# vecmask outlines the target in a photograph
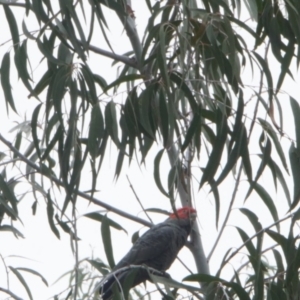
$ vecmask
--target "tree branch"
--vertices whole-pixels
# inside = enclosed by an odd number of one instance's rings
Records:
[[[88,45],[88,49],[96,53],[124,63],[134,68],[138,68],[138,66],[136,60],[128,57],[127,56],[119,55],[115,53],[110,52],[106,50],[104,50],[92,45]],[[78,42],[79,43],[82,45],[82,43],[79,39]]]
[[[123,8],[125,9],[126,14],[124,17],[124,14],[116,10],[116,13],[124,26],[124,28],[133,48],[135,55],[138,67],[138,68],[142,74],[142,65],[141,61],[142,55],[142,47],[136,28],[135,20],[133,16],[129,15],[126,11],[128,7],[128,2],[127,4],[126,2],[127,7]],[[129,6],[130,10],[132,6]],[[129,4],[131,4],[130,1]]]
[[[123,217],[148,227],[154,226],[149,222],[133,215],[127,213],[106,203],[88,195],[83,192],[79,191],[78,190],[77,195],[93,203],[119,215]],[[48,178],[54,182],[58,185],[64,187],[64,183],[55,177],[48,174],[44,174],[40,167],[31,161],[21,153],[8,141],[0,134],[0,140],[3,143],[24,162],[35,170],[42,175]]]

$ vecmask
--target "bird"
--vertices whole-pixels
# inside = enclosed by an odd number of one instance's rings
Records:
[[[148,267],[157,271],[157,275],[169,276],[165,272],[173,263],[182,247],[184,246],[192,229],[197,213],[194,208],[187,206],[181,208],[170,214],[168,219],[163,222],[153,226],[147,231],[137,240],[129,251],[103,280],[100,284],[99,292],[103,300],[111,300],[115,292],[119,293],[121,289],[125,286],[124,282],[126,281],[127,291],[137,285],[150,279]],[[144,266],[139,268],[130,268],[130,266]]]

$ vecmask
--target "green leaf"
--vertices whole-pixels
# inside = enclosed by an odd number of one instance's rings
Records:
[[[278,221],[278,215],[276,207],[273,200],[269,194],[260,184],[256,183],[253,186],[254,189],[258,194],[265,204],[269,210],[273,218],[274,222]],[[278,231],[279,232],[280,232],[280,228],[278,223],[276,226]]]
[[[108,225],[109,226],[114,228],[118,230],[122,230],[127,233],[127,231],[120,225],[111,219],[106,216],[104,216],[97,212],[91,212],[93,213],[88,213],[83,215],[83,216],[91,219],[102,223],[104,218],[105,218],[105,221]]]
[[[199,112],[199,107],[194,97],[192,92],[188,86],[184,81],[183,77],[181,76],[183,75],[178,72],[172,72],[170,75],[170,79],[174,82],[175,82],[178,87],[179,88],[181,89],[185,96],[187,98],[192,109],[196,114]]]
[[[213,180],[212,179],[210,183],[209,183],[211,187],[211,190],[214,196],[215,204],[216,220],[216,228],[218,229],[219,218],[220,214],[220,198],[218,188],[216,182]]]
[[[36,97],[48,86],[49,86],[51,80],[53,75],[53,71],[50,69],[48,69],[44,74],[31,92],[28,97],[29,98],[33,96]]]
[[[247,249],[250,255],[250,257],[249,258],[252,264],[253,268],[256,268],[257,260],[257,252],[255,247],[253,243],[250,239],[250,238],[244,230],[236,226],[236,228],[240,236],[243,241],[244,245]]]
[[[284,83],[285,76],[289,71],[290,73],[290,66],[292,59],[294,55],[295,48],[294,41],[289,40],[291,41],[288,43],[286,51],[281,64],[281,72],[279,76],[276,88],[276,91],[279,92],[281,88],[283,81]],[[293,38],[294,40],[294,37]]]
[[[167,64],[166,59],[166,50],[167,52],[165,41],[166,43],[166,33],[165,26],[169,26],[166,24],[162,24],[159,29],[159,33],[158,31],[159,37],[159,42],[158,44],[159,50],[157,53],[157,58],[158,66],[160,70],[161,76],[164,82],[164,84],[167,90],[169,89],[170,85],[170,81],[169,77]]]
[[[19,267],[15,269],[18,270],[28,272],[41,278],[41,279],[47,287],[48,285],[48,283],[46,279],[38,272],[34,270],[27,268],[26,268]]]
[[[7,111],[8,113],[8,103],[12,109],[17,113],[15,106],[11,88],[10,81],[10,56],[8,52],[3,56],[3,58],[1,66],[1,83],[3,90],[6,103]]]
[[[164,195],[169,198],[169,196],[168,194],[163,187],[161,181],[160,177],[160,173],[159,168],[161,159],[164,152],[164,149],[163,149],[159,151],[154,160],[154,176],[155,182],[157,186],[163,195]]]
[[[10,8],[9,5],[3,5],[3,8],[9,25],[11,36],[12,36],[13,46],[15,50],[16,52],[20,44],[18,26],[15,17],[15,15]]]
[[[43,154],[41,159],[42,161],[49,158],[49,155],[51,151],[63,135],[64,133],[62,129],[62,126],[58,126],[54,135],[51,141],[46,143],[47,145],[47,147]]]
[[[289,150],[289,154],[290,162],[292,173],[294,187],[293,200],[291,205],[289,211],[296,207],[300,200],[300,184],[299,186],[300,178],[300,162],[299,155],[300,151],[299,150],[295,148],[294,143],[293,144],[292,142]]]
[[[260,222],[258,221],[258,217],[253,212],[246,208],[241,208],[240,211],[247,216],[249,220],[253,226],[256,232],[258,232],[262,230],[262,226]]]
[[[153,105],[153,101],[152,100],[155,95],[155,86],[152,85],[149,87],[140,94],[139,99],[139,103],[138,107],[139,111],[138,117],[139,115],[139,121],[145,131],[144,133],[150,138],[154,140],[155,138],[155,127],[152,121],[153,119],[153,111],[151,106]]]
[[[33,40],[35,40],[35,38],[33,34],[29,31],[27,27],[24,19],[23,18],[22,25],[22,30],[25,36],[30,39]],[[29,0],[26,0],[27,3]]]
[[[27,40],[25,40],[20,47],[17,48],[15,54],[15,65],[17,69],[18,73],[19,76],[26,87],[29,91],[32,91],[32,88],[30,82],[29,84],[29,80],[31,80],[31,78],[27,69],[27,62],[28,58],[27,53]]]
[[[268,134],[272,140],[275,146],[277,152],[286,171],[288,172],[287,162],[286,161],[285,157],[280,141],[279,141],[276,133],[272,127],[271,124],[264,120],[260,118],[258,118],[258,119],[261,124],[263,128]]]
[[[168,143],[169,135],[169,114],[166,96],[165,95],[163,89],[160,89],[159,94],[159,110],[161,127],[161,131],[163,139],[163,143],[164,147],[167,147]]]
[[[240,131],[237,138],[236,136],[236,139],[235,144],[232,150],[230,151],[229,156],[227,160],[227,162],[220,175],[216,182],[216,185],[218,185],[225,179],[228,174],[234,167],[237,162],[238,159],[241,155],[241,151],[244,145],[244,141],[245,139],[244,135],[246,135],[246,131],[244,126],[240,126]]]
[[[25,238],[23,234],[17,229],[15,227],[8,225],[1,225],[0,227],[0,231],[5,232],[11,232],[17,237]],[[3,203],[1,200],[1,196],[0,198],[0,204],[4,204]]]
[[[277,267],[276,271],[278,275],[279,275],[277,278],[277,283],[278,285],[282,290],[283,286],[283,276],[285,270],[281,254],[278,250],[274,249],[272,250],[275,258]],[[283,274],[281,275],[278,274]]]
[[[81,71],[83,75],[84,79],[87,84],[89,88],[90,95],[91,95],[92,102],[95,106],[98,102],[98,100],[95,83],[95,79],[94,75],[90,69],[85,65],[81,64]]]
[[[106,214],[102,220],[101,231],[101,233],[102,239],[105,252],[108,262],[111,268],[113,268],[115,265],[115,260],[114,262],[112,243],[111,238],[110,225],[106,216]]]
[[[117,147],[120,144],[118,136],[118,125],[116,111],[116,105],[112,99],[106,106],[105,111],[105,119],[106,127],[111,138],[116,145]]]
[[[275,173],[274,177],[275,185],[276,188],[276,179],[278,179],[282,187],[286,197],[288,205],[291,206],[291,199],[290,192],[284,177],[281,170],[275,161],[270,157],[269,162],[268,160],[268,165],[273,173]]]
[[[22,140],[22,131],[19,131],[17,134],[14,146],[19,152],[20,150],[20,148]],[[14,153],[13,156],[14,159],[18,158],[18,157],[17,153]]]
[[[18,270],[10,266],[9,267],[10,269],[15,275],[19,280],[25,289],[30,299],[33,300],[33,298],[30,290],[26,282],[23,277]]]
[[[189,127],[187,130],[185,137],[185,139],[183,144],[181,147],[181,151],[184,152],[184,151],[189,145],[192,139],[197,132],[198,135],[201,127],[201,107],[199,106],[197,112],[194,112],[194,115]]]
[[[110,89],[114,87],[118,87],[121,83],[128,82],[134,82],[136,80],[143,79],[143,76],[138,74],[131,74],[127,75],[120,77],[116,80],[110,84],[105,87],[104,92],[106,92]]]
[[[213,178],[219,166],[227,136],[227,126],[226,117],[219,109],[217,112],[217,136],[207,164],[203,173],[199,187],[200,188],[202,187],[205,182],[210,182]]]
[[[300,106],[298,102],[294,98],[290,96],[290,103],[294,118],[295,130],[296,142],[298,152],[300,149]]]
[[[58,48],[58,53],[57,55],[58,59],[66,63],[67,64],[71,64],[72,62],[73,56],[71,52],[67,46],[63,43],[60,43],[59,47]]]
[[[107,270],[107,266],[102,262],[94,260],[86,259],[86,261],[87,261],[96,269],[103,275],[106,275],[110,272]]]
[[[268,228],[265,232],[277,243],[280,245],[285,255],[285,256],[287,260],[290,253],[289,253],[287,248],[288,243],[288,239],[284,236],[276,232],[269,229]],[[292,256],[291,257],[292,259]]]
[[[0,173],[0,190],[2,191],[3,195],[10,203],[13,209],[14,213],[14,215],[18,215],[18,211],[17,207],[18,201],[14,194],[11,190],[8,185],[5,181],[2,175]]]
[[[52,231],[56,236],[59,240],[60,238],[60,234],[56,226],[55,226],[53,218],[54,214],[54,210],[52,200],[50,195],[48,191],[47,196],[47,212],[48,220],[50,227]]]
[[[33,140],[37,154],[39,158],[41,157],[41,153],[39,145],[39,140],[37,135],[38,119],[40,109],[42,105],[42,103],[41,102],[35,109],[32,115],[31,126],[32,130],[32,134]]]
[[[102,113],[99,104],[95,104],[97,105],[94,105],[91,112],[91,116],[89,132],[88,141],[88,150],[92,158],[94,159],[97,157],[101,141],[104,135],[104,122]]]
[[[263,73],[266,77],[268,85],[269,102],[271,103],[272,102],[273,94],[273,81],[270,69],[269,69],[268,65],[265,60],[259,54],[255,52],[253,52],[254,55],[257,59],[261,66],[262,67]]]

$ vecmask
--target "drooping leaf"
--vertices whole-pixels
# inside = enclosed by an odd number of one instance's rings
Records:
[[[11,189],[10,189],[8,184],[7,183],[4,179],[2,175],[0,173],[0,189],[2,192],[4,197],[9,201],[14,212],[14,215],[18,215],[18,211],[17,207],[18,201],[15,195]]]
[[[12,267],[13,266],[9,266],[10,269],[18,279],[25,289],[30,300],[33,300],[33,297],[32,296],[31,291],[25,280],[21,274],[17,269]]]
[[[120,144],[118,134],[118,127],[116,111],[116,105],[113,100],[106,105],[105,112],[105,121],[106,127],[111,138],[116,145],[117,147]]]
[[[300,200],[300,184],[299,186],[300,178],[300,165],[299,152],[298,148],[295,148],[294,143],[291,143],[291,145],[289,151],[289,156],[292,173],[294,187],[293,200],[291,205],[289,209],[289,211],[296,207]]]
[[[89,130],[88,143],[88,150],[92,158],[95,159],[98,154],[99,149],[101,141],[104,135],[104,122],[101,110],[99,105],[97,104],[92,108],[91,115],[90,126]]]
[[[270,124],[266,121],[260,118],[258,118],[258,119],[262,125],[262,126],[271,138],[274,144],[278,154],[285,169],[288,173],[288,169],[287,164],[283,150],[279,140],[276,133]]]
[[[25,238],[23,234],[16,228],[10,225],[1,225],[0,227],[0,231],[5,232],[11,232],[17,237]],[[1,198],[0,196],[0,204],[2,204],[3,206],[3,201],[2,203]],[[1,216],[1,212],[0,214]]]
[[[278,221],[278,213],[275,205],[273,200],[269,194],[264,187],[257,183],[256,182],[253,186],[254,189],[258,194],[267,207],[273,218],[274,222]],[[278,231],[279,232],[280,232],[280,228],[278,223],[276,226]]]
[[[101,214],[97,212],[91,212],[93,213],[88,213],[84,215],[86,217],[91,219],[102,223],[104,218],[105,218],[105,221],[109,226],[114,228],[118,230],[122,230],[127,233],[127,231],[120,225],[111,219],[106,216],[104,216]]]
[[[3,57],[1,65],[1,83],[3,90],[5,98],[7,110],[8,113],[8,105],[16,112],[17,112],[15,106],[11,88],[10,79],[10,55],[8,51]]]
[[[6,19],[8,22],[10,30],[11,36],[12,36],[13,46],[16,52],[20,44],[20,43],[18,27],[15,16],[9,5],[4,5],[1,7],[3,7],[6,17]]]
[[[112,245],[110,228],[110,224],[106,216],[107,215],[105,215],[102,220],[101,225],[101,234],[104,248],[107,259],[110,266],[112,269],[115,265],[115,263],[113,255],[113,250]]]
[[[167,197],[169,197],[168,193],[165,190],[161,182],[160,176],[160,172],[159,167],[160,169],[160,163],[162,156],[164,152],[164,149],[163,149],[159,151],[155,158],[154,163],[154,176],[155,182],[157,186],[161,192],[161,193]]]
[[[37,154],[40,159],[41,156],[40,143],[38,138],[37,131],[39,125],[38,123],[38,119],[40,108],[41,110],[42,103],[35,108],[35,109],[32,115],[31,126],[32,130],[32,134],[33,140]]]
[[[47,196],[47,213],[49,225],[52,231],[56,236],[59,240],[60,238],[60,234],[55,224],[54,223],[54,218],[53,220],[54,214],[54,210],[52,200],[50,195],[48,191]]]
[[[17,268],[16,269],[16,270],[23,271],[30,273],[40,278],[47,287],[48,285],[48,283],[46,279],[38,272],[34,270],[27,268],[19,267]]]
[[[219,166],[224,146],[226,141],[227,133],[227,124],[225,115],[219,110],[217,112],[218,117],[217,118],[217,137],[214,144],[207,164],[203,173],[199,187],[200,188],[202,187],[205,182],[212,180]]]

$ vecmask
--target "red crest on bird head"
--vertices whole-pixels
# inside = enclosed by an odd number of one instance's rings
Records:
[[[186,206],[186,207],[181,208],[176,211],[176,213],[174,213],[170,214],[170,219],[182,219],[195,218],[197,213],[197,212],[194,208]]]

